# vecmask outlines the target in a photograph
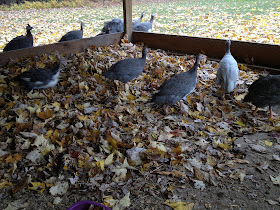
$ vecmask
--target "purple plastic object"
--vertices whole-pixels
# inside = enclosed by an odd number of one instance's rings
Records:
[[[102,207],[106,210],[112,210],[112,209],[101,204],[96,202],[85,200],[86,201],[81,201],[74,204],[70,206],[67,210],[89,210],[87,209],[91,206],[90,205],[98,206],[96,207]]]

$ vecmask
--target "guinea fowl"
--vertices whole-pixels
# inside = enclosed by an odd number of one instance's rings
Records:
[[[133,25],[133,31],[151,32],[152,32],[154,19],[155,15],[153,14],[152,13],[151,18],[150,20],[146,22],[142,22],[138,24]]]
[[[268,75],[270,76],[262,77],[252,83],[248,89],[248,93],[243,100],[243,102],[251,102],[254,106],[255,104],[256,108],[253,113],[254,117],[255,116],[258,109],[258,107],[262,107],[269,106],[270,113],[270,117],[273,118],[272,107],[272,106],[279,105],[280,103],[280,75]]]
[[[20,36],[16,37],[9,42],[5,47],[3,50],[4,51],[17,50],[15,49],[29,48],[33,47],[33,37],[31,33],[32,28],[33,29],[28,23],[26,29],[27,33],[26,36]]]
[[[45,89],[53,87],[57,84],[61,68],[63,63],[67,62],[66,61],[65,59],[60,59],[59,64],[55,67],[51,69],[47,69],[43,68],[29,70],[24,72],[17,76],[12,79],[20,84],[19,85],[24,87],[29,91],[33,89]]]
[[[153,102],[157,104],[172,105],[173,105],[182,99],[184,99],[185,100],[187,96],[193,92],[196,86],[197,80],[197,72],[198,66],[200,62],[203,58],[204,56],[200,53],[196,58],[196,60],[193,66],[189,71],[180,73],[171,77],[171,78],[167,80],[161,85],[160,90],[160,91],[153,96],[152,101]],[[167,114],[168,112],[168,105],[165,110]]]
[[[132,24],[135,25],[136,25],[142,22],[142,20],[143,18],[145,13],[144,10],[141,14],[140,18],[138,19],[136,19],[132,20]]]
[[[102,29],[100,34],[97,35],[100,35],[115,33],[122,32],[124,31],[124,24],[122,20],[118,18],[115,18],[110,21],[104,22],[104,27]]]
[[[82,39],[83,37],[83,29],[84,23],[81,23],[81,29],[79,30],[75,30],[67,32],[59,41],[60,42],[73,40]]]
[[[109,79],[116,80],[118,80],[124,83],[128,83],[127,82],[132,80],[138,76],[142,73],[145,66],[147,49],[146,47],[143,47],[142,53],[142,57],[140,58],[128,58],[120,61],[116,63],[107,71],[103,73],[103,77],[104,76]]]
[[[224,56],[220,62],[219,65],[218,72],[217,70],[216,83],[217,85],[221,85],[221,87],[224,91],[228,92],[232,92],[233,90],[236,86],[239,71],[237,63],[233,56],[231,55],[230,48],[231,41],[229,40],[226,41],[227,50]]]

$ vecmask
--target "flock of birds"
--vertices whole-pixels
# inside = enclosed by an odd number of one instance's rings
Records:
[[[18,36],[14,38],[5,46],[3,50],[4,52],[18,49],[29,48],[33,47],[33,36],[31,32],[33,28],[28,24],[26,28],[27,32],[25,36]],[[106,34],[110,34],[124,31],[124,25],[123,21],[119,18],[115,18],[110,21],[108,21],[104,22],[104,26],[101,31],[102,32],[97,35],[98,36]],[[142,22],[142,20],[144,16],[144,12],[143,11],[139,19],[135,19],[132,21],[133,27],[133,31],[152,32],[155,14],[152,14],[150,20],[146,22]],[[83,37],[83,30],[84,24],[82,21],[81,25],[80,30],[76,30],[70,31],[63,35],[59,42],[82,39]]]
[[[161,105],[167,106],[165,110],[168,115],[168,107],[177,103],[184,99],[195,90],[197,81],[197,70],[200,62],[204,57],[204,55],[200,54],[196,58],[196,60],[193,66],[190,70],[174,75],[160,86],[159,91],[153,95],[152,102]],[[258,107],[270,106],[270,117],[273,118],[271,107],[280,104],[280,75],[270,75],[268,76],[262,77],[252,83],[248,90],[248,94],[244,97],[244,102],[250,102],[257,107],[253,113],[255,115]],[[67,61],[61,58],[58,66],[52,69],[46,69],[42,68],[29,70],[22,73],[14,78],[15,81],[19,82],[19,85],[24,87],[29,91],[33,89],[44,89],[53,87],[57,84],[62,65]],[[103,76],[111,80],[117,80],[126,83],[135,79],[143,72],[146,62],[147,49],[144,45],[142,52],[142,57],[138,58],[129,58],[121,60],[116,63],[107,71],[103,72]],[[226,40],[227,50],[219,65],[216,78],[216,83],[221,86],[222,90],[227,93],[232,92],[236,87],[239,71],[237,62],[231,54],[230,49],[230,40]]]
[[[165,110],[168,114],[168,107],[175,104],[186,97],[193,92],[196,87],[197,79],[197,70],[200,62],[204,56],[199,53],[193,66],[189,71],[180,73],[167,80],[162,84],[157,93],[153,96],[152,101],[156,104],[167,105]],[[243,102],[250,102],[257,107],[253,113],[255,116],[258,108],[261,107],[269,106],[270,110],[270,117],[273,119],[272,106],[280,104],[280,75],[268,75],[270,76],[262,77],[252,83],[248,90],[248,94],[244,98]],[[18,84],[24,87],[29,91],[33,89],[44,89],[53,87],[57,84],[62,65],[67,61],[60,59],[59,65],[52,69],[46,69],[42,68],[29,70],[15,77],[14,80],[20,83]],[[138,77],[143,72],[146,61],[147,48],[143,47],[141,58],[130,58],[122,60],[116,63],[107,71],[103,72],[103,76],[112,80],[117,80],[126,83]],[[227,50],[219,65],[216,78],[216,84],[221,86],[223,91],[229,93],[233,91],[236,87],[239,71],[237,62],[231,54],[230,50],[231,40],[226,41]],[[31,33],[32,27],[28,24],[26,28],[27,32],[26,36],[19,36],[10,41],[6,46],[3,51],[7,51],[24,48],[33,47],[33,38]],[[115,18],[110,21],[105,22],[104,26],[99,35],[107,34],[111,33],[122,32],[124,24],[120,18]],[[133,30],[138,31],[143,31],[147,32],[152,31],[154,18],[153,13],[149,22],[142,22],[144,11],[139,19],[133,20]],[[60,42],[83,38],[83,23],[81,23],[81,29],[66,33],[59,41]]]

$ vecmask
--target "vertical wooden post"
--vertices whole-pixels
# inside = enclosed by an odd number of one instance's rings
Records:
[[[131,43],[132,41],[132,0],[123,0],[123,8],[124,24],[124,33],[128,35],[128,39]]]

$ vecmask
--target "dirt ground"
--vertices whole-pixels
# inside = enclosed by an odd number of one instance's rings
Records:
[[[279,185],[272,184],[271,177],[279,176],[280,167],[279,160],[275,160],[274,155],[280,154],[280,137],[276,135],[271,135],[271,133],[255,133],[257,134],[245,135],[235,140],[235,148],[238,155],[243,158],[244,165],[241,169],[244,173],[244,178],[236,177],[220,179],[221,180],[212,180],[212,183],[208,183],[204,190],[195,189],[193,181],[180,179],[170,176],[148,173],[141,173],[138,171],[132,171],[131,176],[127,182],[123,184],[122,191],[130,190],[131,207],[125,209],[142,209],[148,210],[153,209],[157,210],[164,209],[168,210],[173,208],[163,204],[167,199],[186,201],[194,204],[193,209],[252,209],[279,209],[280,197],[280,190]],[[20,209],[36,209],[40,210],[53,209],[65,209],[74,203],[83,200],[91,200],[101,202],[100,190],[87,191],[80,189],[71,188],[66,194],[62,196],[62,202],[57,205],[53,205],[54,197],[47,193],[42,194],[30,191],[23,191],[13,196],[5,196],[1,195],[1,201],[0,208],[5,210]],[[277,142],[276,146],[270,147],[266,147],[266,151],[260,152],[252,149],[251,145],[255,145],[265,140],[272,142]],[[114,194],[118,197],[117,190],[114,192],[106,192],[109,194]]]

